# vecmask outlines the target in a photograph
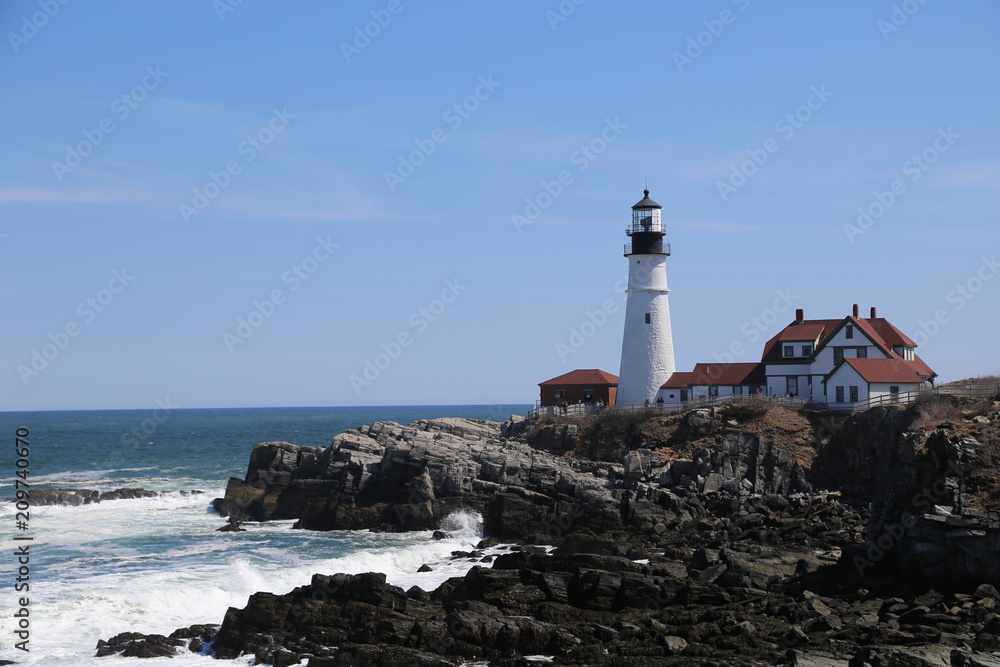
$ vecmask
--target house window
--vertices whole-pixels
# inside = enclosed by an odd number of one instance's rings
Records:
[[[732,394],[742,394],[743,392],[743,388],[744,387],[736,385],[738,386],[732,386],[731,391]]]
[[[590,389],[591,390],[583,390],[583,393],[584,401],[589,403],[593,401],[593,394],[594,390]]]
[[[835,389],[836,395],[835,402],[840,403],[844,402],[844,386],[837,386]]]
[[[865,347],[859,347],[856,351],[856,357],[859,358],[867,358],[867,348]]]
[[[559,400],[565,398],[565,391],[563,390],[556,390],[555,393],[555,399]]]
[[[839,364],[843,361],[844,357],[844,348],[834,348],[833,352],[834,362],[835,365]]]
[[[803,345],[802,348],[802,356],[804,357],[808,357],[812,352],[812,346],[810,345]]]
[[[788,395],[794,396],[798,395],[798,377],[786,377],[786,390]]]
[[[845,337],[848,339],[853,339],[854,335],[854,328],[852,325],[848,325],[847,327],[846,325],[846,330]]]
[[[651,322],[651,313],[645,313],[645,322],[646,324],[650,324]]]
[[[897,385],[893,385],[889,387],[890,394],[894,401],[897,397],[898,399],[899,390],[899,386]]]
[[[850,386],[849,388],[850,402],[858,402],[859,398],[858,397],[858,386]]]
[[[784,345],[783,348],[783,357],[794,357],[794,345]]]

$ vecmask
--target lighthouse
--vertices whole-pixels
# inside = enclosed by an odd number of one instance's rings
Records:
[[[626,232],[632,242],[625,246],[624,254],[629,263],[626,311],[617,397],[616,403],[620,405],[635,404],[655,401],[659,389],[675,371],[675,365],[667,285],[666,258],[670,256],[670,245],[663,242],[665,234],[661,218],[661,206],[650,198],[648,190],[644,190],[644,198],[632,207],[632,221]]]

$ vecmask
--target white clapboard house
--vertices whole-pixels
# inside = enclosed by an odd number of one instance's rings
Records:
[[[657,394],[667,403],[728,394],[765,394],[771,396],[788,396],[832,404],[853,403],[883,396],[915,391],[932,384],[936,375],[916,354],[916,343],[872,309],[868,318],[861,318],[856,304],[851,316],[840,319],[806,320],[802,309],[797,309],[795,320],[766,342],[760,363],[697,363],[693,372],[674,372]]]

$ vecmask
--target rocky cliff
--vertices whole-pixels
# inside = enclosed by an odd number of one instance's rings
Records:
[[[973,586],[985,582],[1000,586],[1000,491],[996,437],[1000,422],[1000,403],[955,405],[950,419],[933,420],[927,425],[913,427],[919,411],[890,407],[873,409],[850,418],[828,447],[821,451],[813,470],[813,477],[832,486],[839,485],[852,500],[872,502],[872,517],[868,525],[866,542],[850,550],[850,556],[859,569],[880,568],[897,571],[906,577],[928,580],[954,586]]]
[[[296,519],[300,529],[432,530],[457,508],[481,512],[489,545],[509,551],[488,567],[480,566],[430,592],[394,588],[380,575],[317,574],[310,585],[283,595],[255,594],[244,609],[229,609],[213,645],[218,658],[248,653],[277,665],[444,665],[484,659],[494,665],[523,664],[525,655],[550,655],[559,664],[617,665],[774,664],[823,665],[1000,665],[997,521],[998,490],[993,429],[1000,421],[1000,403],[957,413],[960,419],[917,424],[914,410],[877,409],[843,420],[772,410],[698,411],[676,416],[611,416],[604,422],[506,424],[460,419],[427,420],[405,426],[385,421],[345,432],[324,449],[272,442],[255,446],[245,479],[232,479],[216,507],[234,520]],[[532,544],[557,546],[552,554]],[[479,551],[455,557],[482,559]]]

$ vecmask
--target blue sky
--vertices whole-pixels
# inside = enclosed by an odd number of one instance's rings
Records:
[[[618,371],[622,331],[625,225],[645,183],[662,206],[673,254],[668,265],[677,365],[683,371],[700,361],[758,359],[763,343],[803,308],[807,317],[835,318],[872,306],[921,344],[918,351],[944,381],[1000,371],[996,349],[1000,191],[999,4],[987,1],[699,2],[337,2],[72,2],[11,0],[0,5],[0,76],[4,93],[0,173],[1,409],[154,408],[158,398],[182,407],[520,403],[537,399],[537,383],[577,367]]]

